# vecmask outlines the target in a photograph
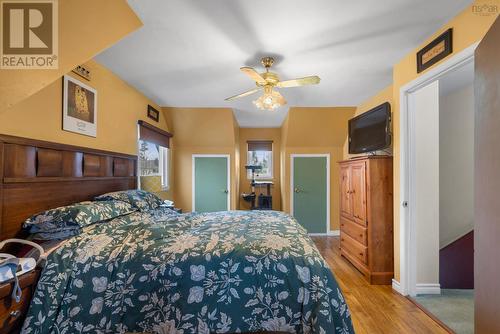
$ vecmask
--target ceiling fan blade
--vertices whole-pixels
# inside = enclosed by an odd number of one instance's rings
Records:
[[[317,76],[310,76],[306,77],[300,78],[295,79],[278,82],[277,87],[281,88],[285,88],[301,86],[317,84],[320,82],[320,78]]]
[[[261,88],[259,87],[245,92],[237,95],[235,95],[225,99],[227,101],[228,101],[243,97],[253,94],[261,90]]]
[[[257,83],[263,85],[264,85],[267,83],[265,79],[253,68],[251,67],[241,67],[240,70],[247,75]]]

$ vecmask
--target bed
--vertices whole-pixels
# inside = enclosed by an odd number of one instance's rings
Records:
[[[346,333],[353,333],[349,309],[331,271],[304,229],[288,214],[272,211],[235,211],[200,214],[196,213],[178,214],[162,206],[138,210],[83,227],[48,256],[24,322],[22,333],[224,333],[249,332]],[[40,180],[36,170],[34,176],[13,178],[3,175],[0,189],[3,193],[2,238],[15,230],[11,200],[19,193],[19,188],[67,188],[71,183],[80,185],[81,193],[72,196],[56,193],[50,202],[52,206],[69,204],[75,201],[87,200],[107,191],[135,189],[135,176],[114,176],[114,172],[133,174],[133,168],[127,169],[129,161],[136,163],[132,157],[117,157],[108,152],[94,153],[100,162],[112,161],[108,176],[92,176],[84,186],[78,176],[58,176]],[[31,208],[22,214],[27,216],[51,207],[31,192],[22,190],[24,194],[33,200]],[[47,149],[49,143],[29,141],[28,146]],[[85,149],[59,146],[51,150],[81,150]],[[6,154],[4,141],[0,148]],[[99,172],[107,169],[97,166]],[[37,161],[36,167],[45,165]],[[120,159],[115,167],[114,159]],[[104,188],[102,182],[110,183]]]

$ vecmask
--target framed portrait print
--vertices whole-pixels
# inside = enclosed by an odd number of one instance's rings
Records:
[[[89,136],[96,137],[97,129],[97,91],[91,87],[76,79],[70,76],[65,75],[63,79],[63,130],[69,131]]]

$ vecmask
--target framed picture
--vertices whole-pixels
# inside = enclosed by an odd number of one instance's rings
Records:
[[[453,52],[452,47],[452,29],[450,28],[431,42],[417,53],[417,74],[423,71],[447,56]]]
[[[97,129],[97,91],[91,87],[72,77],[65,75],[63,79],[63,130],[69,131],[89,136],[96,137]]]
[[[159,111],[155,109],[155,108],[150,105],[148,105],[147,114],[148,117],[156,121],[157,123],[159,120]]]

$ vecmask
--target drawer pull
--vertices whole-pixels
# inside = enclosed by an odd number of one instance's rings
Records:
[[[21,311],[17,310],[13,310],[15,311],[11,311],[9,315],[11,315],[9,316],[13,318],[17,318],[21,315]]]

